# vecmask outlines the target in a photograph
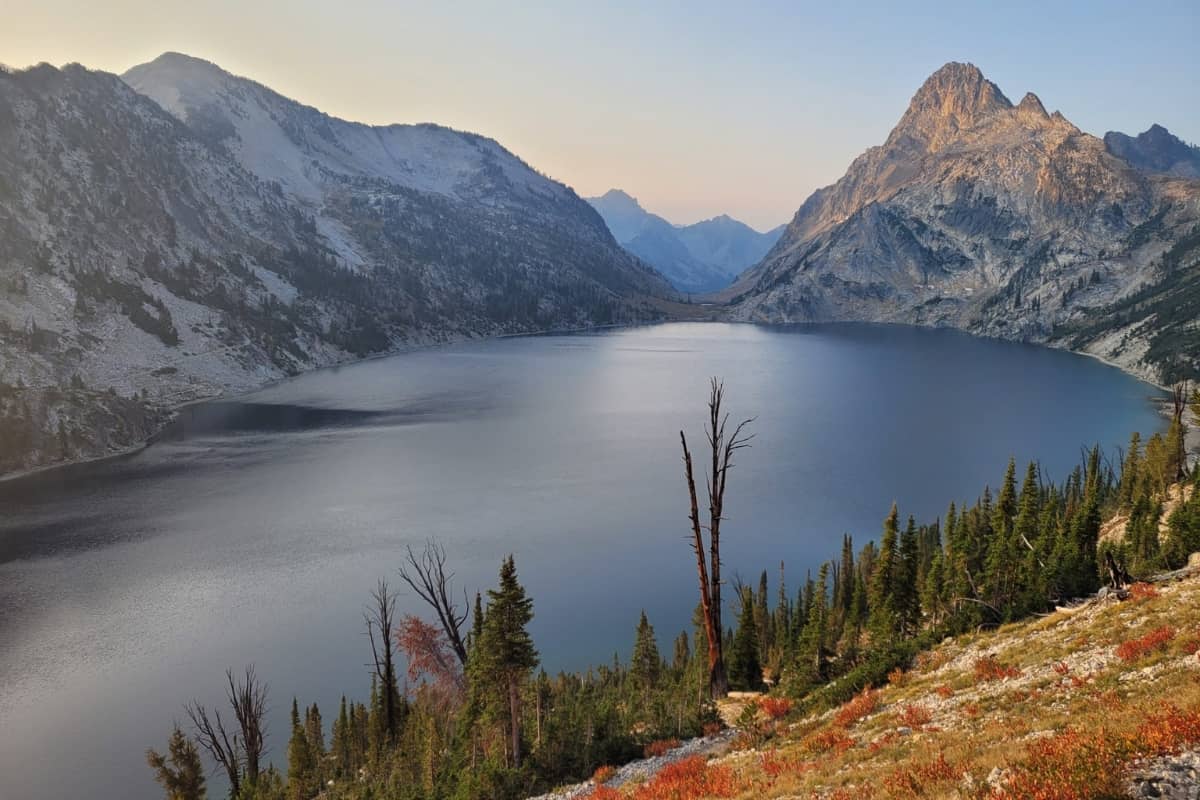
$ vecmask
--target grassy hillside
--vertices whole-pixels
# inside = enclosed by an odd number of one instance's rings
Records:
[[[894,671],[886,685],[866,691],[845,704],[798,719],[786,712],[787,701],[768,701],[758,719],[729,753],[706,763],[699,758],[680,761],[645,782],[620,788],[599,787],[590,795],[597,800],[684,800],[688,798],[1034,798],[1073,800],[1155,795],[1146,789],[1151,776],[1165,794],[1162,775],[1175,774],[1178,780],[1196,782],[1194,763],[1173,773],[1162,761],[1187,761],[1179,752],[1200,747],[1200,568],[1195,567],[1159,584],[1137,584],[1127,600],[1105,597],[1031,621],[950,639],[919,657],[910,672]]]

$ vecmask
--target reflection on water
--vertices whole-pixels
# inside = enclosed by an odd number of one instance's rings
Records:
[[[757,416],[757,438],[731,476],[725,555],[728,573],[750,577],[784,559],[792,588],[851,531],[860,541],[874,536],[893,498],[924,520],[940,514],[949,500],[965,501],[999,477],[1009,456],[1041,459],[1049,478],[1059,478],[1077,461],[1082,443],[1120,444],[1131,430],[1157,427],[1148,387],[1091,360],[1033,347],[979,340],[954,333],[881,326],[823,326],[783,329],[707,324],[679,324],[597,334],[494,341],[436,349],[315,373],[238,400],[188,407],[154,445],[131,456],[0,484],[0,799],[160,796],[141,755],[149,744],[161,745],[184,700],[218,700],[223,669],[253,661],[272,686],[272,759],[285,760],[286,712],[292,694],[332,710],[341,693],[367,693],[360,611],[376,578],[394,575],[404,547],[432,536],[444,542],[463,589],[491,586],[500,559],[511,551],[536,605],[533,631],[547,668],[579,668],[627,652],[642,607],[665,639],[687,625],[695,602],[678,447],[681,426],[699,437],[707,379],[724,376],[734,416]]]

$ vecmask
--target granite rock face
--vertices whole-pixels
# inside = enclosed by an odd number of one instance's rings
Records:
[[[1059,112],[1049,113],[1031,92],[1015,105],[973,65],[950,63],[926,80],[885,142],[856,158],[840,181],[816,191],[802,204],[777,245],[723,295],[739,319],[770,322],[857,320],[952,326],[980,334],[1066,345],[1073,328],[1138,291],[1164,279],[1164,255],[1200,223],[1200,181],[1157,174],[1112,153],[1102,140],[1078,129]],[[1087,341],[1071,341],[1072,346],[1108,357],[1149,378],[1162,378],[1162,363],[1144,357],[1154,331],[1124,331],[1118,343],[1105,338],[1123,326],[1116,319]],[[1196,260],[1194,251],[1182,257],[1185,266]]]

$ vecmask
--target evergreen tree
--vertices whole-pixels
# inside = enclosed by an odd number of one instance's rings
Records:
[[[754,593],[745,587],[741,592],[742,602],[737,629],[730,650],[729,676],[733,686],[740,689],[749,690],[758,689],[762,684],[762,670],[759,654],[758,634],[755,619]]]
[[[910,516],[905,530],[900,539],[899,555],[893,574],[893,583],[891,592],[899,626],[899,631],[902,636],[909,636],[915,631],[919,623],[920,614],[918,577],[919,539],[914,517]]]
[[[644,698],[657,686],[661,671],[661,660],[657,646],[653,626],[652,628],[643,609],[636,631],[635,641],[630,664],[630,673]]]
[[[822,564],[819,570],[813,600],[809,608],[809,614],[797,648],[797,677],[802,687],[812,687],[827,679],[827,660],[828,612],[827,589],[829,570],[829,562]]]
[[[488,604],[478,645],[479,657],[472,660],[472,680],[494,684],[507,707],[509,717],[508,724],[513,767],[519,769],[522,761],[522,736],[521,693],[522,685],[540,660],[526,627],[533,617],[532,603],[518,580],[514,560],[511,555],[504,560],[500,571],[498,589],[488,591]]]
[[[288,747],[288,780],[289,794],[292,800],[306,800],[314,795],[314,765],[305,727],[301,724],[297,701],[294,697],[291,712],[291,735]]]
[[[164,788],[166,800],[203,800],[206,796],[204,770],[196,744],[181,731],[176,725],[168,742],[168,750],[166,755],[160,754],[152,748],[147,750],[146,755],[148,764],[155,773],[155,780]]]
[[[868,597],[869,625],[873,638],[879,643],[890,642],[899,630],[899,614],[893,594],[896,584],[897,566],[899,561],[898,542],[898,508],[894,502],[891,511],[885,521],[883,534],[880,541],[878,557],[871,578]]]

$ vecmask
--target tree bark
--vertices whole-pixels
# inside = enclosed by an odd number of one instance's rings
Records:
[[[517,678],[510,676],[508,683],[508,689],[510,709],[510,720],[512,744],[513,762],[514,769],[519,769],[521,761],[521,730],[520,707],[520,689]]]

